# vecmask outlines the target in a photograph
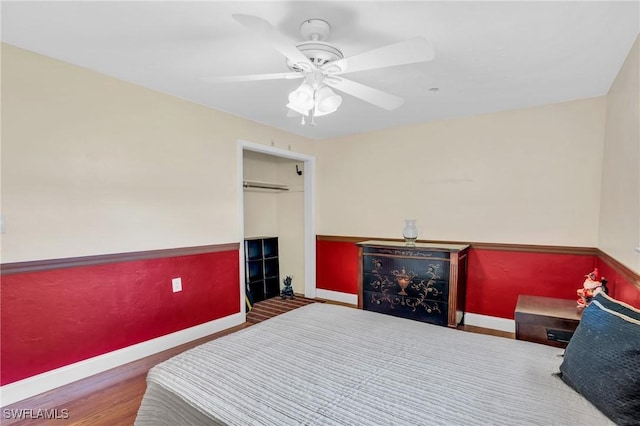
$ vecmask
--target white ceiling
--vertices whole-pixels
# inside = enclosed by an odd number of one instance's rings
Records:
[[[140,2],[57,2],[2,2],[2,42],[32,51],[314,139],[321,139],[407,124],[486,113],[606,95],[640,30],[639,2],[635,1],[540,2],[428,1],[398,2],[331,1],[187,2],[144,1]],[[299,80],[274,80],[253,82],[214,84],[203,82],[202,76],[288,72],[283,56],[232,18],[233,13],[252,14],[266,19],[295,43],[302,41],[298,26],[306,19],[322,18],[332,25],[331,42],[340,48],[346,57],[416,36],[424,36],[435,47],[436,55],[432,62],[345,74],[350,79],[402,97],[407,101],[396,111],[386,111],[345,94],[339,111],[316,119],[318,126],[301,126],[299,118],[287,117],[287,94],[300,84]],[[436,87],[440,89],[436,94],[428,89]]]

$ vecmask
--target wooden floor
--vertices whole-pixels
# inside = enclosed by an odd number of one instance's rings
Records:
[[[213,335],[202,338],[157,354],[87,378],[2,408],[0,425],[90,425],[129,426],[133,424],[146,387],[146,374],[151,367],[186,350],[206,342],[250,326],[250,321],[243,324]],[[31,410],[34,417],[39,409],[56,410],[59,417],[63,417],[68,413],[67,419],[49,420],[34,419],[26,420],[9,419],[7,413],[18,413],[22,410]],[[469,326],[463,326],[462,330],[513,338],[515,334]],[[307,303],[290,304],[292,310]],[[259,310],[262,314],[271,308]],[[281,309],[274,315],[282,313]]]
[[[186,350],[206,342],[245,328],[251,324],[246,323],[145,358],[81,380],[2,408],[0,425],[132,425],[146,388],[146,374],[151,367]],[[17,413],[21,410],[32,410],[34,418],[39,409],[57,409],[58,417],[64,417],[67,409],[68,418],[55,420],[42,420],[36,419],[18,420],[14,418],[7,418],[7,413]]]
[[[297,295],[294,299],[288,298],[283,299],[279,297],[276,297],[256,303],[248,313],[246,318],[248,323],[252,324],[256,324],[272,317],[299,307],[318,302],[314,299],[308,299]]]

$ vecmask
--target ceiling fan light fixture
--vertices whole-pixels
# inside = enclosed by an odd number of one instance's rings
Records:
[[[316,108],[318,115],[322,115],[330,113],[336,111],[341,104],[343,100],[341,96],[335,93],[327,86],[323,86],[316,91]]]
[[[307,111],[314,107],[314,91],[312,86],[307,83],[302,83],[297,89],[290,93],[288,98],[290,103],[296,107],[296,110],[302,110]]]
[[[295,105],[291,103],[288,103],[286,106],[292,111],[293,111],[304,116],[308,116],[309,114],[309,110],[304,110],[300,109]]]
[[[314,117],[319,117],[327,115],[332,113],[336,111],[335,110],[333,111],[323,112],[321,111],[316,107],[314,111]]]

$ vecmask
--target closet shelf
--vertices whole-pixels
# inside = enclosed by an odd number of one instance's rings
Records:
[[[288,185],[257,181],[243,180],[243,186],[245,190],[249,190],[253,189],[262,190],[285,191],[289,191]]]

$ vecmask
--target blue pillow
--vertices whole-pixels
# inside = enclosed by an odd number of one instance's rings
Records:
[[[616,300],[611,297],[607,295],[603,295],[603,297],[597,299],[601,305],[605,308],[613,311],[618,312],[636,321],[640,321],[640,309],[637,309],[623,302]]]
[[[602,293],[598,293],[583,312],[581,320],[565,351],[564,359],[560,367],[560,375],[562,380],[582,395],[607,416],[618,425],[640,425],[640,311]]]

